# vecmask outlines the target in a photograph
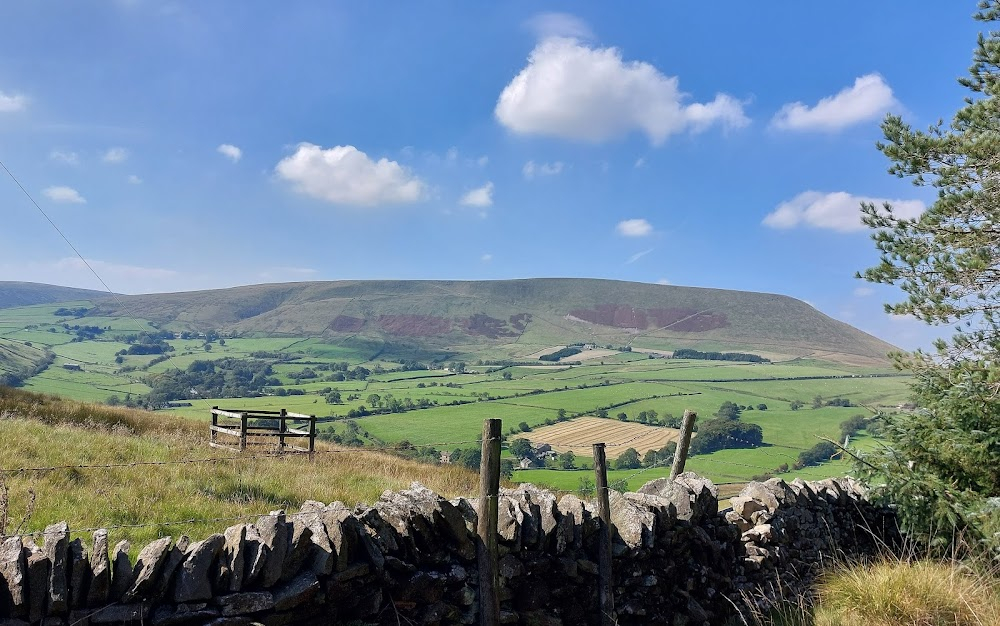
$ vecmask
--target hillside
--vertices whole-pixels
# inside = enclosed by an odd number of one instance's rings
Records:
[[[256,285],[217,290],[123,297],[132,314],[173,330],[217,330],[245,336],[297,336],[322,337],[328,342],[371,343],[374,353],[385,354],[438,350],[460,355],[485,354],[492,358],[521,358],[548,346],[579,342],[669,350],[685,347],[706,350],[752,351],[777,359],[809,357],[856,365],[882,365],[891,345],[825,315],[798,299],[772,294],[591,279],[528,279],[493,281],[340,281]],[[89,314],[107,316],[123,315],[117,303],[105,299]]]
[[[0,533],[13,530],[26,511],[31,511],[21,531],[36,532],[57,521],[69,521],[71,528],[111,527],[111,544],[127,538],[136,546],[173,532],[202,536],[225,529],[233,518],[267,512],[276,508],[295,509],[307,500],[342,501],[351,506],[358,502],[374,502],[385,489],[404,489],[415,479],[448,496],[466,495],[475,491],[479,475],[456,465],[444,467],[422,464],[380,452],[344,450],[321,443],[315,462],[311,463],[303,455],[278,457],[259,454],[239,457],[209,447],[206,427],[198,422],[168,415],[70,401],[0,386],[0,438],[18,443],[0,447],[0,468],[51,468],[30,472],[10,472],[3,476],[4,499],[0,504]]]
[[[0,281],[0,309],[15,307],[86,300],[109,297],[108,292],[25,282]]]

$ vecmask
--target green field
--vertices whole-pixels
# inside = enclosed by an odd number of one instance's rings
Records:
[[[24,367],[51,350],[56,359],[47,369],[26,381],[25,388],[98,403],[113,397],[118,403],[143,396],[162,375],[183,372],[196,361],[265,358],[278,385],[265,387],[258,397],[189,397],[163,412],[207,422],[211,406],[240,410],[286,410],[326,418],[324,428],[341,434],[351,418],[368,444],[391,445],[405,440],[417,446],[474,447],[485,418],[501,418],[505,434],[523,423],[531,429],[565,416],[596,415],[603,409],[611,419],[624,412],[632,420],[646,410],[666,419],[692,409],[705,421],[726,401],[754,408],[743,411],[741,420],[762,427],[765,447],[723,450],[691,458],[688,467],[722,483],[740,483],[794,461],[799,452],[816,444],[820,437],[839,438],[839,423],[855,415],[891,409],[907,400],[907,379],[894,374],[889,367],[857,367],[811,359],[798,359],[772,364],[663,359],[626,351],[573,366],[491,368],[476,361],[514,352],[524,356],[553,345],[545,342],[559,336],[561,322],[545,321],[513,343],[484,350],[476,344],[451,346],[452,355],[469,354],[466,373],[459,374],[443,369],[448,360],[433,369],[402,371],[399,362],[374,357],[385,347],[376,340],[250,334],[209,342],[200,337],[167,339],[172,350],[163,356],[118,354],[130,347],[121,337],[156,326],[149,320],[111,316],[74,319],[55,316],[56,305],[41,305],[0,310],[0,367]],[[588,470],[531,469],[516,472],[514,480],[536,482],[567,490],[576,489]],[[628,478],[630,488],[666,473],[666,468],[656,467],[640,471],[613,471],[610,479]],[[786,476],[819,477],[848,471],[845,463],[836,461],[792,472]],[[342,362],[372,370],[365,380],[334,380],[332,375]],[[370,403],[373,396],[386,403],[394,399],[428,407],[382,414]],[[91,340],[78,340],[73,325],[106,327],[105,332]],[[851,407],[820,406],[835,398],[851,401]],[[309,367],[317,377],[298,380],[293,377]],[[329,391],[341,392],[341,403],[327,403]],[[792,411],[791,401],[800,401],[803,407]],[[624,450],[608,449],[610,459]],[[580,457],[578,466],[586,466],[591,460]]]

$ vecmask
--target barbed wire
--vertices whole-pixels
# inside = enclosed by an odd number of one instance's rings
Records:
[[[109,531],[126,529],[149,528],[157,528],[167,526],[175,526],[232,521],[237,521],[264,517],[271,515],[271,511],[266,513],[249,513],[240,515],[208,518],[191,518],[187,519],[136,524],[126,524],[106,525],[76,529],[68,526],[69,533],[88,533],[103,530]],[[7,538],[15,537],[19,538],[34,537],[41,537],[62,534],[62,530],[44,530],[4,535],[0,533],[0,537]],[[284,513],[285,519],[317,515],[316,511],[301,511],[294,513]]]
[[[237,461],[248,461],[258,459],[286,459],[308,454],[308,452],[297,450],[281,452],[275,449],[269,452],[253,454],[242,454],[227,456],[161,461],[137,461],[125,463],[61,465],[0,469],[0,476],[8,476],[23,473],[45,473],[62,470],[116,469],[129,467],[198,464]],[[337,449],[317,449],[312,452],[317,455],[330,454],[350,454],[414,450],[421,448],[455,446],[474,444],[481,444],[482,440],[441,442],[403,446],[371,446]],[[501,438],[488,438],[487,441],[502,440]]]

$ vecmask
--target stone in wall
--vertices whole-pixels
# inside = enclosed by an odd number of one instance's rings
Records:
[[[193,543],[164,537],[142,547],[134,564],[129,562],[127,545],[121,542],[109,554],[107,531],[96,532],[90,549],[79,539],[68,542],[70,528],[50,525],[42,548],[26,537],[0,541],[0,625],[5,618],[49,624],[149,624],[153,626],[208,624],[474,624],[478,622],[477,500],[461,498],[448,501],[415,482],[408,490],[385,492],[373,506],[350,509],[341,503],[306,502],[299,513],[276,512]],[[768,601],[767,592],[779,581],[791,590],[804,587],[833,549],[842,554],[867,554],[899,538],[891,514],[868,503],[860,485],[848,479],[751,483],[722,510],[712,481],[685,473],[676,480],[656,479],[634,493],[611,492],[614,594],[618,624],[716,624],[724,622],[747,597]],[[597,624],[598,537],[601,526],[593,505],[570,494],[560,497],[529,484],[499,494],[498,580],[504,624]]]

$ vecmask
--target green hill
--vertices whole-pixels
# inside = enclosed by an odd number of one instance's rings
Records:
[[[825,315],[801,301],[782,295],[604,280],[556,278],[490,281],[341,281],[252,285],[219,290],[131,296],[121,298],[132,314],[172,330],[204,331],[210,329],[246,336],[322,337],[325,342],[372,346],[373,354],[402,355],[423,350],[496,358],[522,358],[546,347],[579,342],[662,350],[689,348],[702,350],[754,352],[775,359],[814,358],[856,365],[882,365],[891,345]],[[89,315],[115,316],[124,314],[117,303],[104,298]]]
[[[110,297],[107,292],[26,282],[18,282],[0,281],[0,309],[33,305],[87,300]]]

